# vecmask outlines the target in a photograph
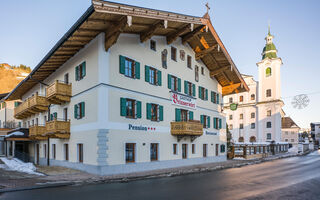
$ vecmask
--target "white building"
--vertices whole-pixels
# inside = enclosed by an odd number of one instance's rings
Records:
[[[269,142],[273,141],[277,142],[281,142],[281,117],[283,116],[282,107],[284,104],[281,98],[281,87],[280,68],[282,64],[281,58],[277,57],[277,51],[273,42],[274,36],[270,35],[270,30],[265,39],[266,43],[262,53],[262,60],[257,63],[259,74],[259,82],[254,80],[253,76],[243,75],[245,81],[249,87],[249,92],[245,92],[234,94],[224,96],[224,111],[226,115],[228,126],[233,138],[234,142]]]
[[[299,137],[300,127],[290,118],[292,117],[282,117],[282,128],[281,126],[282,136],[281,141],[284,142],[288,142],[290,146],[297,147],[299,142]]]
[[[317,145],[319,145],[320,141],[320,122],[314,122],[310,124],[311,130],[311,135],[314,135],[314,139],[317,141]]]
[[[120,4],[94,0],[93,4],[35,68],[28,77],[7,96],[8,100],[22,99],[23,103],[15,109],[15,117],[23,120],[23,127],[29,129],[29,138],[32,142],[29,146],[29,153],[35,163],[65,166],[99,174],[116,174],[220,161],[226,161],[226,143],[225,118],[221,110],[222,95],[231,93],[229,87],[237,87],[239,91],[246,91],[248,88],[211,24],[207,14],[203,17],[196,17]]]

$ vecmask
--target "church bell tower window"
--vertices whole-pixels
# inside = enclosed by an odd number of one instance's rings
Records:
[[[266,69],[266,77],[267,77],[271,76],[272,72],[271,74],[271,68],[269,67],[267,68]]]

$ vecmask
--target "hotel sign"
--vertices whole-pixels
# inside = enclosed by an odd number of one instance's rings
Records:
[[[187,96],[182,95],[175,93],[172,92],[171,94],[171,98],[172,104],[184,107],[191,109],[195,109],[196,107],[196,103],[195,99]]]
[[[237,110],[237,108],[238,104],[233,103],[231,104],[230,105],[230,109],[233,111]]]

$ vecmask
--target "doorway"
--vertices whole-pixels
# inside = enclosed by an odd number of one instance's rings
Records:
[[[220,155],[219,154],[219,144],[216,144],[216,156]]]
[[[187,159],[187,149],[188,145],[186,144],[182,144],[182,157],[183,159]]]
[[[39,144],[36,144],[36,164],[39,165],[39,150],[40,152]]]

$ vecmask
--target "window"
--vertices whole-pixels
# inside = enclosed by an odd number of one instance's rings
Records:
[[[36,117],[35,124],[36,125],[40,124],[39,123],[38,117],[37,119]]]
[[[229,126],[229,130],[233,130],[233,125],[231,123]]]
[[[203,124],[203,128],[210,128],[210,116],[202,115],[200,117],[201,124]]]
[[[162,67],[166,69],[167,67],[167,52],[168,54],[167,49],[164,49],[161,53],[161,59]]]
[[[162,78],[161,71],[146,65],[145,68],[145,81],[153,85],[156,85],[161,86],[162,84],[162,80],[161,80]]]
[[[242,129],[243,129],[243,124],[240,124],[239,128]]]
[[[156,143],[151,143],[150,146],[150,160],[153,161],[157,161],[158,159],[158,144]]]
[[[243,98],[242,94],[239,98],[239,101],[242,102],[243,102]]]
[[[192,84],[192,83],[188,81],[184,81],[184,93],[187,95],[191,96],[195,96],[195,84]]]
[[[204,67],[201,67],[201,74],[204,75]]]
[[[267,140],[271,140],[271,133],[267,133]]]
[[[188,145],[186,144],[182,144],[182,158],[185,159],[187,158],[188,150]]]
[[[220,101],[219,97],[219,94],[213,91],[211,91],[211,102],[218,104],[219,104],[219,99]]]
[[[152,121],[163,121],[163,106],[161,106],[157,104],[147,103],[147,119],[150,119]]]
[[[251,123],[251,129],[255,129],[255,123]]]
[[[272,127],[271,122],[267,122],[266,125],[267,128],[271,128]]]
[[[83,144],[77,144],[77,153],[78,161],[79,163],[83,163]]]
[[[288,142],[288,139],[285,139],[285,142]]]
[[[126,76],[127,77],[138,79],[140,79],[140,63],[131,59],[120,55],[119,57],[120,59],[120,74],[122,74]]]
[[[271,97],[271,89],[267,89],[266,92],[266,97]]]
[[[69,159],[69,151],[68,144],[64,144],[64,158],[67,162]]]
[[[156,51],[156,41],[152,40],[150,40],[150,49]]]
[[[44,158],[47,158],[47,145],[45,143],[43,146],[44,150],[43,148],[44,155]]]
[[[199,98],[203,100],[208,100],[208,90],[203,87],[199,86],[198,88],[199,92]]]
[[[240,114],[239,118],[242,119],[243,119],[243,114]]]
[[[69,83],[69,74],[67,72],[64,76],[64,83],[67,84]]]
[[[229,120],[232,120],[233,119],[233,115],[229,115]]]
[[[68,121],[68,108],[64,108],[63,111],[63,117],[64,121]],[[83,107],[84,109],[84,106]],[[80,111],[80,113],[81,113],[81,112]]]
[[[135,143],[126,143],[125,149],[126,155],[126,163],[135,162]]]
[[[252,111],[251,116],[252,119],[255,118],[255,113],[253,112]]]
[[[124,116],[128,118],[141,118],[141,101],[137,101],[132,99],[124,98],[120,98],[120,112],[121,116]]]
[[[229,99],[229,103],[233,103],[233,98],[231,96]]]
[[[171,59],[175,61],[177,61],[177,49],[175,47],[171,47]]]
[[[269,67],[267,68],[266,69],[266,77],[267,77],[271,76],[272,72],[271,74],[271,68]]]
[[[294,139],[291,139],[291,142],[294,142]]]
[[[175,111],[175,119],[177,122],[180,121],[186,121],[193,120],[193,111],[183,110],[185,109],[180,109],[176,108]]]
[[[171,89],[172,91],[181,92],[181,79],[169,74],[168,75],[168,89]]]
[[[195,66],[195,81],[198,82],[199,80],[199,67],[197,66]]]
[[[203,144],[203,157],[207,157],[207,144]]]
[[[195,148],[195,144],[192,144],[192,154],[193,154],[197,153],[194,151],[196,151]]]
[[[221,153],[225,153],[225,145],[223,144],[221,145],[220,146],[220,151]]]
[[[173,144],[173,154],[176,155],[177,155],[177,144]]]
[[[244,138],[243,137],[239,137],[238,142],[244,142]]]
[[[255,94],[251,94],[251,100],[255,100]]]
[[[222,127],[222,119],[218,118],[214,117],[216,118],[213,118],[213,124],[214,122],[213,128],[216,129],[221,129]]]
[[[55,113],[50,114],[50,121],[52,121],[58,119],[57,116],[57,112],[53,112]]]
[[[56,144],[52,144],[52,159],[56,159]]]
[[[270,117],[271,115],[271,110],[268,110],[267,112],[267,116]]]
[[[192,57],[188,55],[187,58],[187,67],[191,69],[192,69]]]
[[[84,60],[84,62],[77,66],[76,65],[75,72],[75,80],[78,81],[82,80],[86,75],[86,63]]]
[[[74,105],[74,118],[77,119],[83,119],[81,118],[85,117],[85,102],[81,102],[79,103]],[[64,114],[65,116],[65,113]]]

